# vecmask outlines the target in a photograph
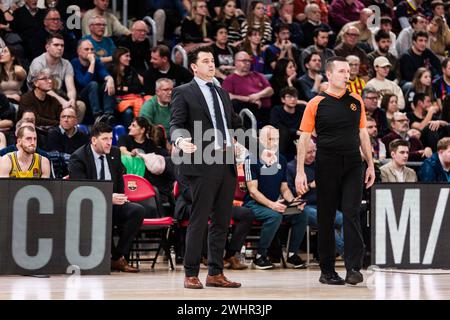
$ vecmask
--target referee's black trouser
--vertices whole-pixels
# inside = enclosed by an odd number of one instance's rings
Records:
[[[321,271],[325,273],[334,272],[335,260],[335,252],[334,223],[336,210],[340,203],[344,218],[344,258],[346,269],[361,269],[364,255],[364,245],[360,222],[360,208],[362,196],[363,180],[363,170],[361,157],[359,153],[349,154],[344,155],[340,154],[325,152],[319,149],[316,158],[317,207],[318,211],[318,224],[319,228],[318,241],[318,247]]]

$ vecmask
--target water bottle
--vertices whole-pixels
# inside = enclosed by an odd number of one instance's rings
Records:
[[[243,245],[240,252],[240,262],[241,264],[245,264],[246,260],[246,249],[245,245]]]
[[[170,254],[171,260],[173,264],[174,269],[175,269],[176,263],[176,256],[175,251],[173,247],[171,247],[170,250]],[[168,263],[169,269],[171,268],[170,261],[169,259]]]

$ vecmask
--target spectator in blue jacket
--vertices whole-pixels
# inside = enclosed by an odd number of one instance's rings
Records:
[[[438,141],[437,148],[437,152],[433,154],[430,158],[426,159],[421,166],[419,174],[419,180],[423,182],[450,182],[450,137],[444,137]]]
[[[77,50],[78,57],[71,61],[74,70],[75,78],[75,83],[81,100],[90,106],[94,119],[104,113],[112,115],[115,107],[116,101],[114,97],[115,91],[114,81],[111,75],[108,73],[103,64],[95,55],[92,43],[88,40],[80,40]]]

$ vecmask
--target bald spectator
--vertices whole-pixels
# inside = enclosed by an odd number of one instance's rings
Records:
[[[131,34],[120,37],[117,42],[117,45],[128,48],[130,50],[131,62],[131,66],[142,76],[149,67],[150,63],[150,44],[148,38],[149,29],[146,23],[142,19],[134,22],[131,28]]]
[[[117,37],[130,34],[130,31],[126,27],[122,25],[119,21],[112,13],[108,12],[109,0],[93,0],[95,8],[87,11],[84,15],[82,21],[82,31],[83,35],[90,35],[89,24],[90,19],[94,16],[101,16],[105,18],[106,23],[104,37]]]
[[[164,45],[159,45],[151,49],[151,66],[144,74],[144,85],[145,93],[149,95],[155,95],[155,86],[156,80],[163,78],[167,78],[172,80],[174,84],[174,87],[187,83],[191,81],[193,77],[192,73],[185,68],[177,64],[172,63],[170,59],[170,51],[168,47]]]
[[[398,59],[403,54],[409,49],[411,48],[412,44],[412,37],[414,32],[422,31],[426,31],[427,27],[427,21],[424,17],[420,16],[413,16],[411,19],[411,26],[406,28],[402,29],[398,36],[395,44],[398,55]]]
[[[327,48],[329,41],[329,32],[325,29],[319,28],[314,30],[313,35],[313,40],[314,44],[308,47],[302,51],[300,60],[300,64],[304,73],[306,69],[304,65],[304,61],[307,56],[313,52],[315,52],[319,54],[321,58],[322,64],[321,72],[324,73],[325,71],[325,63],[327,60],[336,55],[332,49]]]
[[[356,27],[359,31],[358,46],[368,53],[373,51],[372,37],[372,33],[368,26],[368,21],[370,17],[374,15],[374,12],[368,8],[364,8],[360,13],[359,20],[350,22],[345,25],[341,30],[341,31],[338,35],[336,42],[337,44],[341,42],[343,35],[345,29],[346,31],[348,27],[352,26]]]
[[[319,5],[315,3],[310,3],[305,6],[304,13],[306,17],[305,21],[303,22],[301,26],[303,33],[304,41],[303,39],[302,47],[307,47],[314,44],[314,40],[313,39],[314,35],[314,31],[318,28],[322,29],[332,33],[330,26],[322,22],[321,17],[321,11]]]
[[[336,46],[334,50],[337,56],[346,57],[350,55],[355,55],[360,59],[360,63],[359,76],[367,76],[368,72],[368,63],[367,56],[366,52],[357,46],[360,34],[360,30],[353,26],[349,26],[343,29],[343,42]]]
[[[274,93],[274,92],[268,81],[263,74],[256,72],[250,70],[252,60],[249,54],[244,51],[239,51],[235,57],[235,72],[227,77],[223,82],[222,86],[230,95],[236,112],[238,113],[244,108],[249,108],[254,114],[260,125],[268,123],[269,119],[271,104],[270,98]]]
[[[97,57],[102,63],[106,64],[112,62],[112,56],[116,47],[113,41],[109,37],[105,37],[106,20],[101,16],[94,16],[89,19],[88,26],[90,31],[90,35],[86,35],[81,39],[90,41],[94,47],[94,51]]]
[[[360,15],[359,14],[364,7],[364,5],[361,1],[357,0],[333,0],[330,6],[329,13],[330,24],[334,31],[338,32],[346,23],[358,20]]]
[[[313,1],[305,0],[293,0],[294,8],[294,15],[297,20],[301,22],[304,22],[306,18],[305,9],[306,6],[310,3],[314,3],[318,5],[320,9],[321,13],[321,18],[323,23],[328,24],[328,19],[329,13],[328,6],[326,2],[321,0],[311,0]]]

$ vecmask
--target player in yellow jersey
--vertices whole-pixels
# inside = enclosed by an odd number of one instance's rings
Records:
[[[48,159],[36,153],[37,135],[34,127],[30,126],[22,126],[17,133],[17,147],[18,151],[12,152],[7,154],[0,159],[0,177],[31,178],[50,178],[50,163]]]

